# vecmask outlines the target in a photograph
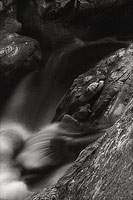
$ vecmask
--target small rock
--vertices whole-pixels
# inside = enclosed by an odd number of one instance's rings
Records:
[[[86,121],[90,115],[91,113],[90,105],[88,104],[85,105],[80,107],[79,107],[78,111],[73,114],[75,115],[73,115],[77,120],[82,121]]]

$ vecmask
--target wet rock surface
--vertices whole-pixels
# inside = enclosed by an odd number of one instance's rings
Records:
[[[23,65],[23,69],[29,71],[31,67],[35,67],[30,64],[30,60],[32,63],[32,58],[33,58],[39,61],[41,59],[41,55],[38,42],[35,40],[25,36],[21,36],[15,33],[11,33],[0,32],[0,65],[1,63],[0,71],[1,77],[5,76],[7,72],[18,70],[18,66],[19,68],[22,64],[25,65],[25,68]],[[29,63],[29,70],[26,66],[26,65],[28,66],[28,61]]]
[[[128,96],[128,87],[132,89],[132,85],[127,86],[127,82],[131,80],[132,74],[132,43],[128,49],[123,49],[119,50],[114,54],[106,59],[100,61],[95,67],[81,75],[76,79],[74,81],[70,89],[66,94],[62,100],[56,112],[55,118],[54,120],[60,121],[66,113],[73,116],[73,117],[81,122],[86,122],[91,124],[94,123],[98,124],[105,123],[111,123],[115,122],[117,118],[122,112],[125,106],[129,101]],[[123,96],[123,92],[125,93],[124,98],[118,99],[118,94]],[[129,57],[130,54],[130,59],[128,65],[127,64]],[[112,101],[113,98],[113,103]]]
[[[103,199],[120,200],[133,200],[133,194],[132,190],[133,186],[132,171],[133,160],[132,151],[133,139],[132,135],[133,129],[132,114],[133,116],[133,80],[133,44],[129,45],[131,46],[120,49],[101,61],[90,70],[82,74],[75,79],[72,85],[63,98],[58,107],[53,121],[61,121],[62,125],[73,130],[87,131],[86,126],[94,126],[107,124],[112,127],[106,130],[105,134],[94,143],[83,150],[73,165],[59,181],[57,184],[49,187],[28,198],[30,200],[41,200],[86,199],[90,199],[99,200]],[[77,1],[70,0],[56,1],[34,0],[24,1],[4,0],[0,2],[0,110],[2,111],[4,105],[13,88],[18,84],[19,81],[29,73],[41,69],[42,65],[42,52],[43,54],[43,64],[55,49],[61,46],[65,39],[80,38],[83,42],[90,41],[96,41],[107,36],[120,40],[125,40],[131,43],[133,36],[133,25],[132,21],[133,15],[133,5],[132,0],[112,0],[108,1],[104,0],[90,0]],[[23,34],[29,36],[22,36]]]
[[[12,88],[27,74],[40,68],[41,66],[41,54],[38,42],[35,40],[25,36],[21,36],[15,33],[8,33],[4,31],[1,31],[0,34],[0,83],[1,87],[0,92],[0,99],[1,105],[2,107],[2,102],[5,101],[5,100],[11,91],[11,87]]]
[[[19,19],[23,24],[24,28],[27,30],[30,35],[34,34],[34,35],[39,41],[43,42],[43,46],[46,45],[45,41],[47,40],[47,48],[54,48],[59,41],[64,38],[72,35],[86,40],[95,40],[107,36],[127,37],[128,35],[132,34],[133,27],[132,23],[133,13],[132,14],[133,5],[131,0],[127,1],[123,0],[123,1],[96,1],[73,1],[69,0],[61,1],[44,1],[46,0],[34,1],[30,0],[24,4],[24,3],[20,1],[20,9],[18,5],[19,15]]]
[[[96,110],[99,109],[99,115],[95,117],[97,123],[102,121],[106,122],[110,120],[113,125],[105,131],[105,134],[92,144],[82,151],[73,165],[57,183],[56,185],[51,186],[28,198],[29,200],[33,199],[37,200],[39,199],[44,200],[55,199],[59,200],[66,199],[93,199],[97,200],[104,199],[113,199],[132,200],[133,196],[132,186],[133,188],[132,169],[133,161],[132,149],[133,139],[132,135],[133,127],[132,115],[133,113],[132,88],[133,86],[132,81],[133,59],[132,43],[127,49],[122,49],[118,51],[111,56],[103,60],[96,66],[97,70],[93,69],[81,75],[76,79],[67,95],[68,99],[68,103],[70,103],[69,98],[71,99],[71,103],[74,102],[77,93],[81,103],[87,103],[88,97],[84,96],[86,88],[91,95],[91,97],[96,94],[97,91],[100,92],[98,100],[94,103],[94,110],[90,112],[93,117],[96,113]],[[81,122],[69,116],[65,115],[62,121],[70,127],[81,126]],[[81,106],[78,103],[76,107]],[[96,72],[98,76],[94,76]],[[63,98],[66,100],[66,96]],[[69,106],[67,108],[72,106],[69,104]]]

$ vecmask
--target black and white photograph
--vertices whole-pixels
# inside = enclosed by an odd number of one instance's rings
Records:
[[[133,0],[0,0],[0,200],[133,200]]]

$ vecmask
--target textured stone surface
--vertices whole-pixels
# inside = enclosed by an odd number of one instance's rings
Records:
[[[132,71],[133,55],[132,45],[127,49],[118,50],[115,54],[99,62],[96,67],[80,75],[73,83],[70,89],[66,94],[57,109],[56,115],[54,119],[60,121],[65,114],[69,114],[77,119],[82,122],[95,123],[103,124],[104,123],[111,123],[115,122],[122,112],[125,106],[129,102],[132,97],[132,82],[131,83],[132,75]]]
[[[57,12],[58,14],[59,15],[64,13],[62,12],[68,9],[72,14],[72,12],[76,14],[74,11],[74,9],[79,11],[83,11],[91,9],[96,9],[96,8],[100,9],[108,7],[112,7],[115,6],[115,7],[119,6],[123,4],[126,4],[127,2],[131,2],[131,0],[108,0],[110,1],[102,0],[95,0],[91,1],[87,0],[73,0],[75,1],[69,0],[54,0],[47,2],[49,1],[44,0],[40,0],[38,1],[36,0],[36,4],[37,3],[39,13],[41,16],[47,14],[45,15],[49,15],[51,17],[56,16]]]
[[[6,96],[11,92],[11,88],[18,83],[21,79],[23,77],[27,74],[41,67],[41,54],[38,42],[35,40],[25,36],[21,36],[15,33],[6,33],[2,30],[0,33],[0,86],[1,84],[0,93],[0,102],[2,107],[2,102],[5,101]]]
[[[67,121],[67,125],[79,127],[85,123],[98,124],[112,124],[111,128],[107,130],[105,134],[92,145],[83,150],[74,164],[60,180],[57,184],[46,189],[28,198],[36,200],[64,200],[68,199],[75,200],[85,200],[89,199],[100,200],[106,199],[117,200],[133,200],[133,170],[132,172],[133,158],[132,150],[133,142],[133,122],[132,118],[133,114],[133,74],[133,44],[127,49],[123,49],[118,51],[108,58],[103,60],[92,70],[80,75],[74,82],[70,89],[65,96],[58,109],[55,118],[58,121]],[[133,31],[133,25],[132,21],[133,15],[133,7],[132,0],[62,0],[54,0],[50,1],[40,0],[19,1],[9,0],[0,1],[0,15],[3,19],[0,24],[0,104],[11,91],[12,86],[16,85],[18,81],[28,73],[40,67],[40,52],[38,44],[35,40],[12,33],[6,33],[6,31],[11,32],[15,32],[20,30],[20,25],[16,19],[16,8],[18,9],[19,17],[23,24],[23,28],[29,35],[33,36],[39,40],[43,48],[44,52],[49,54],[60,40],[62,41],[66,38],[75,36],[87,40],[95,40],[107,36],[111,36],[117,38],[126,38],[129,34],[131,39]],[[69,114],[69,124],[68,119],[66,114]]]
[[[68,1],[70,0],[62,1],[47,1],[43,0],[37,1],[30,0],[24,4],[21,0],[18,7],[19,13],[19,18],[22,23],[24,28],[33,36],[39,40],[43,47],[50,51],[54,47],[58,44],[59,41],[64,41],[70,37],[78,37],[84,40],[95,40],[107,36],[126,37],[132,35],[133,25],[132,21],[133,15],[133,5],[131,0],[127,1],[123,0],[122,2],[117,0],[108,2],[103,0],[102,2],[98,1]],[[89,7],[86,6],[89,4]]]
[[[23,68],[25,71],[29,71],[31,70],[31,66],[33,68],[36,66],[32,66],[30,65],[30,61],[32,61],[32,59],[41,59],[41,55],[38,43],[36,40],[23,36],[21,36],[15,33],[9,34],[11,33],[0,32],[0,77],[6,76],[6,73],[14,72],[20,68],[23,63]],[[29,66],[28,65],[29,62]]]
[[[111,120],[112,126],[106,130],[104,135],[91,145],[82,151],[73,165],[57,183],[57,184],[47,188],[29,198],[29,199],[40,200],[48,200],[53,199],[58,200],[75,199],[86,200],[90,199],[99,200],[105,199],[118,200],[133,200],[133,178],[132,173],[133,157],[132,153],[133,137],[133,122],[132,118],[133,112],[133,102],[132,98],[133,84],[132,80],[133,64],[133,46],[132,44],[126,49],[121,49],[108,58],[104,59],[93,69],[79,76],[74,82],[70,90],[67,94],[67,100],[65,102],[64,107],[70,108],[71,104],[70,103],[78,102],[77,107],[80,107],[83,102],[86,104],[93,98],[97,93],[101,93],[97,97],[92,109],[90,120],[94,117],[97,122],[107,121]],[[76,120],[73,119],[69,117],[69,123],[73,123],[73,126],[78,126]],[[85,95],[86,88],[90,95]],[[100,116],[95,113],[98,109]],[[79,109],[84,111],[86,107]],[[72,110],[76,109],[76,105]],[[68,119],[63,118],[63,121]]]
[[[78,158],[70,169],[66,173],[58,182],[57,184],[45,189],[38,193],[28,198],[28,200],[48,200],[52,199],[57,200],[63,200],[69,199],[73,200],[77,199],[84,200],[92,199],[97,200],[107,199],[116,200],[133,200],[133,178],[132,173],[133,157],[132,153],[133,137],[133,123],[132,119],[133,111],[133,101],[131,100],[127,106],[121,117],[111,128],[106,131],[105,135],[98,140],[92,145],[81,152]]]

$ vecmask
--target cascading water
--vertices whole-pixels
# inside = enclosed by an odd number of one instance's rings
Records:
[[[44,68],[45,69],[38,71],[40,72],[35,72],[25,77],[18,85],[8,101],[0,121],[16,121],[26,125],[32,130],[38,129],[41,125],[44,126],[50,123],[54,115],[57,106],[61,98],[64,94],[66,90],[72,82],[73,78],[73,67],[71,72],[71,69],[69,65],[71,61],[67,60],[70,52],[83,45],[83,43],[79,41],[74,41],[72,44],[58,51],[50,57],[48,62]],[[67,64],[68,62],[69,69],[67,69]]]
[[[60,48],[53,53],[49,58],[44,69],[40,69],[40,71],[31,73],[31,74],[26,76],[18,85],[10,97],[1,116],[1,124],[8,121],[14,122],[18,122],[23,125],[29,128],[30,131],[34,133],[46,125],[50,124],[54,116],[58,104],[68,88],[71,86],[73,80],[80,74],[88,70],[96,64],[100,60],[110,53],[122,47],[127,46],[127,43],[117,41],[109,40],[98,41],[94,43],[85,43],[78,39],[72,39],[70,43]],[[69,165],[54,169],[48,177],[46,177],[42,185],[43,186],[55,183],[61,176],[65,172]],[[38,186],[34,188],[38,188]]]
[[[124,42],[112,40],[108,40],[98,41],[94,43],[85,43],[78,39],[72,39],[69,43],[55,51],[50,57],[44,69],[42,69],[27,76],[21,81],[8,101],[0,121],[6,120],[17,121],[24,124],[32,130],[36,130],[41,128],[41,126],[45,126],[51,122],[53,118],[58,104],[62,97],[70,86],[75,78],[80,74],[88,70],[93,66],[100,60],[110,53],[114,51],[119,48],[127,46],[128,44]]]

